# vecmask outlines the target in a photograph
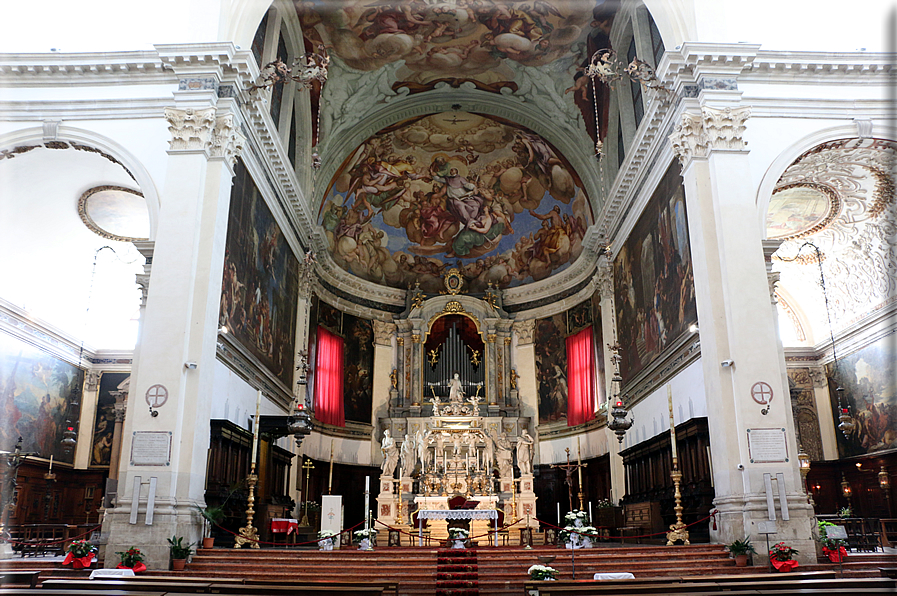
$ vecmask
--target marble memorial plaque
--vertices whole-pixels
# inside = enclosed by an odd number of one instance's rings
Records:
[[[747,430],[748,436],[748,444],[751,463],[779,463],[788,462],[787,448],[785,432],[785,428],[756,428]]]
[[[131,449],[131,466],[170,466],[170,456],[172,435],[171,431],[134,431]]]

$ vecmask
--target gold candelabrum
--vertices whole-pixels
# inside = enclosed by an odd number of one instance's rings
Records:
[[[405,522],[404,515],[402,486],[400,481],[397,485],[397,518],[396,520],[397,524],[404,524]]]
[[[689,534],[682,520],[682,514],[683,508],[681,502],[680,482],[683,474],[678,470],[678,462],[676,456],[673,459],[673,468],[671,472],[671,477],[674,484],[674,495],[675,503],[674,510],[676,514],[676,522],[669,526],[670,530],[667,534],[667,546],[672,546],[677,540],[682,540],[685,545],[690,545]]]
[[[512,479],[511,485],[512,497],[512,511],[513,509],[512,518],[512,524],[519,521],[518,515],[516,495],[517,495],[516,484],[520,479]]]
[[[257,529],[253,526],[255,494],[254,496],[255,487],[258,481],[258,477],[255,473],[255,462],[252,462],[250,473],[247,478],[247,483],[249,487],[249,492],[247,500],[247,508],[246,513],[247,519],[246,526],[242,527],[238,530],[239,535],[235,537],[234,549],[242,548],[243,545],[249,544],[250,548],[259,549],[260,547],[258,541],[259,539]]]

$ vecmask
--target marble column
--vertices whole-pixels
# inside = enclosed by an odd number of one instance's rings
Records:
[[[87,469],[90,463],[93,431],[95,425],[100,376],[98,371],[87,371],[81,397],[81,410],[77,422],[77,427],[79,431],[74,453],[73,465],[74,469]]]
[[[193,507],[204,504],[204,495],[223,265],[228,213],[234,162],[242,147],[235,99],[217,97],[217,83],[222,77],[222,66],[184,65],[182,91],[175,91],[173,105],[164,111],[171,137],[158,227],[153,254],[152,290],[148,293],[132,378],[133,396],[140,401],[148,394],[167,394],[167,401],[154,409],[158,416],[152,416],[148,408],[133,408],[125,420],[121,452],[127,455],[120,463],[118,507],[106,511],[103,530],[109,532],[108,552],[117,552],[139,543],[150,569],[167,569],[169,554],[166,539],[173,535],[184,536],[186,542],[195,542],[201,535],[202,525]],[[151,526],[146,517],[147,486],[140,486],[140,495],[134,493],[134,478],[139,476],[144,483],[156,477],[155,504]],[[146,460],[130,461],[133,441],[154,445]],[[138,508],[137,524],[130,524],[131,507]],[[106,565],[115,565],[114,557]]]
[[[719,511],[717,530],[711,530],[711,541],[726,543],[748,536],[757,544],[766,544],[756,524],[767,520],[765,474],[783,473],[784,486],[773,480],[778,533],[769,538],[777,542],[783,540],[800,551],[801,562],[815,562],[815,547],[810,532],[812,512],[802,491],[796,456],[797,448],[785,374],[784,355],[777,337],[762,249],[762,231],[758,223],[748,150],[743,138],[751,108],[741,103],[741,92],[704,90],[696,100],[685,100],[684,109],[670,139],[682,165],[700,330],[702,362],[711,437],[715,506]],[[761,463],[756,453],[754,461],[748,444],[751,430],[759,437],[765,429],[783,429],[784,448],[771,449],[766,458],[776,463]],[[752,398],[763,387],[771,389],[774,399],[767,409]],[[789,520],[783,520],[778,493],[786,495]]]

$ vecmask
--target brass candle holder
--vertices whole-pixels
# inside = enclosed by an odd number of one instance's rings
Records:
[[[245,544],[249,544],[250,548],[259,549],[260,546],[258,542],[259,538],[257,529],[253,526],[254,510],[254,503],[255,499],[254,492],[255,487],[258,481],[258,477],[255,473],[255,464],[253,463],[250,473],[247,478],[247,483],[249,486],[249,492],[247,500],[248,507],[246,511],[247,521],[245,526],[239,529],[239,535],[235,537],[234,549],[240,548]]]
[[[680,482],[683,474],[678,470],[677,458],[673,458],[673,469],[670,473],[674,483],[674,495],[675,503],[674,510],[676,514],[676,522],[669,526],[670,530],[667,534],[667,546],[672,546],[677,540],[682,540],[685,545],[690,545],[689,534],[682,520],[682,514],[683,508],[681,502]]]

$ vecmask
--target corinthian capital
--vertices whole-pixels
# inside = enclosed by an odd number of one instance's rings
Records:
[[[703,129],[710,149],[737,150],[744,149],[746,144],[743,138],[743,134],[746,129],[745,122],[750,117],[751,111],[750,107],[746,106],[734,108],[729,107],[721,108],[714,108],[703,105],[702,110]]]
[[[165,108],[164,115],[169,124],[169,131],[172,135],[170,146],[170,151],[187,151],[208,150],[212,133],[216,122],[216,108],[211,107],[198,110],[193,109]]]
[[[214,127],[211,135],[209,152],[211,158],[217,158],[225,160],[229,166],[233,166],[237,158],[241,153],[244,146],[245,138],[236,128],[234,114],[227,113],[216,118]]]
[[[677,155],[681,164],[685,166],[693,157],[706,157],[708,148],[708,141],[704,132],[701,117],[693,114],[683,113],[679,124],[674,127],[674,131],[669,137],[674,151]]]
[[[518,345],[532,344],[534,340],[534,336],[535,320],[533,319],[515,322],[513,325],[513,330],[518,339]]]
[[[374,337],[374,344],[377,345],[390,346],[392,337],[396,334],[397,326],[393,323],[376,320],[372,320],[372,324]]]

